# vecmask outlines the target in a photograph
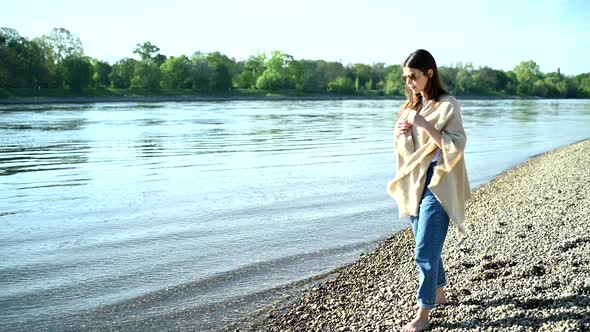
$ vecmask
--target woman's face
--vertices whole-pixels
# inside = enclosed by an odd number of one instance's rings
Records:
[[[402,72],[403,72],[402,77],[406,84],[411,90],[415,94],[423,92],[428,82],[429,76],[421,71],[421,70],[408,67],[403,67]],[[432,71],[430,70],[427,72],[429,73]]]

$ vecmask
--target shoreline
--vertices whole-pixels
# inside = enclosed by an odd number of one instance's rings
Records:
[[[587,217],[590,213],[590,188],[586,179],[590,178],[590,169],[578,167],[590,161],[590,138],[581,141],[534,156],[525,162],[500,174],[475,190],[466,210],[467,237],[461,236],[454,226],[450,227],[443,255],[449,281],[448,292],[449,304],[432,311],[432,331],[464,330],[493,331],[500,329],[523,331],[590,330],[590,235],[590,224]],[[320,283],[287,301],[276,302],[264,309],[250,314],[240,322],[227,326],[223,331],[398,331],[411,317],[417,283],[417,273],[413,260],[413,236],[407,227],[383,241],[377,248],[350,264],[335,270]]]
[[[11,105],[38,104],[72,103],[72,104],[83,103],[123,103],[146,102],[207,102],[230,101],[304,101],[327,100],[402,100],[402,97],[366,96],[291,96],[286,95],[254,96],[235,95],[233,96],[144,96],[122,97],[25,97],[0,99],[0,104]]]
[[[265,96],[230,95],[226,96],[126,96],[92,97],[87,96],[75,97],[18,97],[0,98],[0,105],[16,105],[39,104],[77,104],[100,103],[123,103],[146,102],[209,102],[232,101],[311,101],[334,100],[405,100],[404,96],[374,96],[340,95],[309,95],[305,96],[273,95]],[[464,100],[481,100],[485,99],[498,100],[537,100],[544,99],[539,97],[501,96],[456,96]]]

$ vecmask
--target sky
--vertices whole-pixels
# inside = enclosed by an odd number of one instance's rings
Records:
[[[149,41],[160,48],[160,53],[168,56],[191,55],[196,51],[207,52],[218,51],[238,60],[245,60],[251,55],[279,50],[298,59],[320,60],[370,64],[381,62],[389,65],[402,63],[408,54],[419,48],[427,49],[433,54],[439,66],[471,62],[475,67],[486,66],[507,71],[522,61],[534,60],[544,73],[560,70],[567,76],[590,72],[590,1],[582,0],[446,0],[403,1],[393,0],[207,0],[103,0],[95,1],[73,0],[18,0],[3,3],[0,13],[0,27],[11,27],[28,39],[50,34],[52,28],[63,27],[81,39],[86,55],[113,63],[125,57],[135,57],[133,50],[137,44]]]

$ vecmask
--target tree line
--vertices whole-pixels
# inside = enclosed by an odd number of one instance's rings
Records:
[[[196,52],[191,55],[167,56],[159,53],[160,49],[149,41],[137,44],[133,52],[139,59],[125,57],[113,64],[86,56],[80,39],[64,28],[54,28],[49,35],[44,35],[30,40],[22,36],[14,28],[0,28],[0,89],[64,89],[79,93],[88,89],[123,89],[147,91],[155,94],[167,91],[183,91],[199,94],[222,94],[245,90],[284,93],[398,96],[404,95],[404,83],[401,79],[401,66],[381,63],[365,64],[349,64],[320,60],[296,60],[289,54],[276,50],[268,54],[258,54],[239,61],[219,52],[206,53]],[[462,95],[502,96],[507,95],[530,96],[557,98],[590,98],[590,72],[568,77],[559,71],[544,74],[533,60],[521,62],[510,71],[497,70],[486,66],[476,68],[471,64],[458,63],[452,66],[441,66],[439,70],[445,86],[454,94]]]

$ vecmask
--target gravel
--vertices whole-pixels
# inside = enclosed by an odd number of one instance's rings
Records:
[[[590,161],[590,139],[543,154],[502,174],[489,183],[477,189],[467,207],[465,225],[468,232],[467,236],[461,235],[454,226],[450,228],[443,254],[449,285],[447,289],[448,304],[434,309],[431,314],[432,331],[590,331]],[[413,315],[418,275],[413,259],[413,237],[409,227],[380,243],[379,247],[352,264],[338,270],[332,276],[289,302],[279,302],[233,326],[228,327],[227,331],[398,331]]]

